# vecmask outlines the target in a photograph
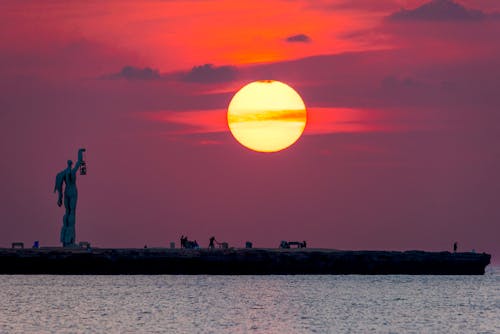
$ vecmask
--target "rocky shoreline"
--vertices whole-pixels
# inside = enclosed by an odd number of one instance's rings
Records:
[[[395,274],[424,275],[482,275],[491,258],[490,254],[411,251],[400,252],[394,251],[346,251],[326,249],[261,249],[257,248],[247,249],[176,249],[158,248],[136,249],[107,249],[103,248],[81,249],[48,248],[34,249],[20,249],[0,248],[0,274],[40,274],[85,275],[102,274],[106,275],[123,274],[202,274],[239,275],[342,274],[378,275]]]

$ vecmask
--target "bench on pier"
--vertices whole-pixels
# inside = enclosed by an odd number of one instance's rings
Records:
[[[222,243],[218,243],[219,248],[226,249],[230,248],[229,247],[228,243],[226,242],[220,242]]]
[[[79,246],[80,248],[84,248],[89,249],[91,246],[90,242],[85,241],[81,241],[80,243],[79,241]]]
[[[281,241],[280,246],[280,248],[287,249],[291,248],[291,246],[296,246],[296,248],[306,248],[306,242],[290,241]]]
[[[18,248],[23,249],[24,247],[24,243],[22,242],[13,242],[12,245],[12,249]]]

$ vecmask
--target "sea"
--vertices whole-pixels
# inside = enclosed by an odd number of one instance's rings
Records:
[[[179,276],[171,275],[149,276],[108,276],[6,275],[0,276],[0,333],[500,333],[500,268],[488,266],[485,276],[416,276],[400,275],[378,276],[345,275],[267,276]]]

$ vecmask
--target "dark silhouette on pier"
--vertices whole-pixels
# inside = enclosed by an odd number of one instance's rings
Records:
[[[83,154],[86,150],[83,148],[78,151],[78,159],[74,167],[72,167],[73,163],[70,159],[67,162],[67,168],[56,175],[54,191],[58,193],[58,199],[57,204],[60,208],[64,202],[65,212],[63,219],[63,223],[60,234],[60,240],[63,246],[64,247],[75,246],[76,238],[75,226],[76,220],[76,211],[78,195],[76,184],[76,179],[77,171],[82,167],[79,174],[85,175],[87,171],[85,162],[83,160]],[[63,189],[63,184],[65,185],[64,190]]]
[[[192,241],[189,241],[187,236],[181,236],[180,242],[181,248],[192,249],[198,249],[199,247],[199,245],[197,241],[196,240]]]
[[[303,242],[293,241],[281,241],[279,248],[288,249],[292,247],[290,246],[295,246],[298,248],[306,248],[307,244],[305,240]]]
[[[209,247],[210,249],[214,249],[215,247],[214,242],[216,242],[216,240],[214,236],[212,236],[209,240]]]

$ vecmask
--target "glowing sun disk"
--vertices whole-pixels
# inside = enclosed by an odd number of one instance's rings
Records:
[[[264,80],[250,83],[239,90],[232,99],[228,107],[227,120],[231,132],[239,143],[252,150],[262,152],[274,152],[282,150],[290,146],[297,141],[304,131],[307,119],[306,108],[299,94],[291,87],[281,82],[272,80]]]

